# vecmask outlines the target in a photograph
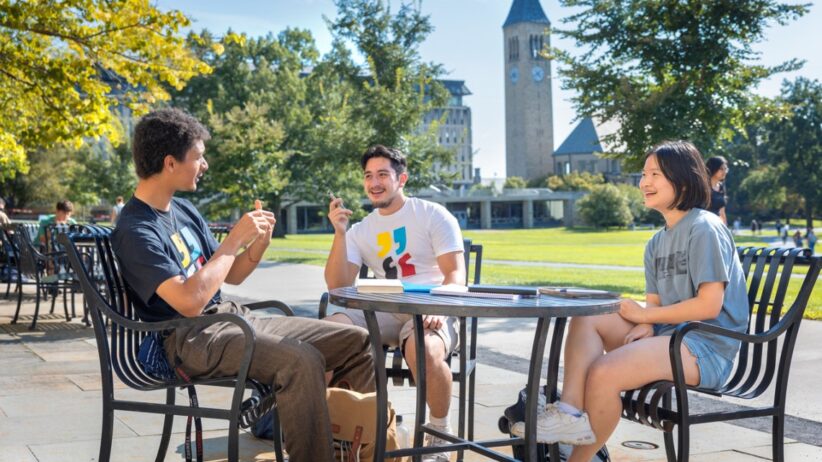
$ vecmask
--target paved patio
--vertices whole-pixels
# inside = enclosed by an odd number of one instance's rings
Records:
[[[27,330],[34,308],[33,299],[26,298],[20,323],[10,325],[16,301],[3,299],[0,293],[0,456],[0,462],[92,461],[97,459],[101,422],[101,406],[98,362],[93,332],[77,319],[67,323],[60,315],[62,308],[59,301],[55,314],[42,316],[35,331]],[[534,322],[519,320],[487,320],[480,323],[480,338],[477,397],[477,432],[479,438],[498,438],[497,420],[525,383]],[[822,371],[818,366],[822,353],[822,323],[805,321],[799,338],[789,390],[786,461],[817,461],[822,459],[822,401],[815,385],[822,382]],[[299,315],[316,317],[316,302],[323,289],[322,268],[303,265],[266,263],[241,286],[225,288],[225,295],[241,300],[281,299],[296,307]],[[692,431],[691,461],[769,461],[771,449],[767,418],[742,426],[724,423],[695,426]],[[139,413],[116,412],[112,461],[152,461],[159,442],[162,417]],[[615,461],[665,461],[664,448],[638,450],[622,446],[625,441],[643,441],[662,446],[662,433],[623,420],[607,445]],[[223,421],[203,420],[206,461],[225,460],[226,433]],[[274,461],[272,444],[245,433],[240,437],[241,459],[245,461]],[[409,425],[413,418],[414,389],[390,388],[390,400]],[[177,418],[166,461],[182,459],[185,419]],[[226,403],[228,390],[200,390],[201,403]],[[114,392],[127,396],[136,393],[145,400],[146,392],[133,392],[120,385]],[[711,406],[717,403],[706,397],[693,406]],[[755,404],[724,399],[723,403],[730,406]],[[158,402],[164,399],[163,393],[152,394]],[[187,397],[181,392],[178,399],[186,403]],[[486,460],[472,455],[468,460]]]

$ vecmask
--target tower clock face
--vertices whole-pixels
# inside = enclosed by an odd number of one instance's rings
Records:
[[[545,75],[544,76],[544,71],[541,67],[537,66],[534,66],[531,71],[531,75],[533,80],[536,82],[541,82],[543,79]]]
[[[518,68],[515,67],[510,70],[510,79],[512,83],[517,83],[517,82],[519,78],[519,72]]]

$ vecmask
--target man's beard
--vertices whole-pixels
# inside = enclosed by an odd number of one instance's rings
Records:
[[[388,199],[381,201],[372,201],[372,205],[374,209],[386,208],[390,206],[396,198],[396,196],[395,196]]]

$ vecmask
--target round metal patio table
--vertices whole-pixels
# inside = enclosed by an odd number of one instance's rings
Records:
[[[541,295],[537,297],[522,297],[516,300],[508,299],[432,295],[425,293],[404,293],[392,294],[358,293],[354,286],[330,290],[330,302],[336,305],[364,311],[374,356],[378,409],[377,416],[377,428],[387,428],[387,383],[383,345],[376,319],[376,312],[399,313],[414,315],[416,344],[423,345],[422,315],[441,315],[483,318],[536,318],[537,322],[530,361],[526,396],[537,396],[546,342],[551,320],[555,320],[548,361],[547,393],[549,397],[555,396],[560,355],[565,324],[568,317],[605,314],[618,311],[619,299],[572,299]],[[517,460],[489,448],[522,444],[526,445],[526,461],[537,461],[536,426],[537,400],[529,399],[526,404],[525,439],[509,438],[481,441],[471,441],[452,436],[445,438],[453,443],[442,448],[448,451],[470,450],[495,460],[512,461]],[[425,408],[425,361],[418,361],[416,415],[414,447],[385,453],[385,432],[378,432],[375,444],[375,460],[382,460],[387,457],[415,456],[415,461],[423,454],[434,452],[421,447],[423,432],[432,433],[431,429],[423,424]],[[558,445],[551,445],[551,460],[559,460]]]

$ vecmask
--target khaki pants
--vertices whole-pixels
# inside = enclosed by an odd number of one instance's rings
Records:
[[[333,382],[346,382],[355,391],[370,392],[375,390],[373,359],[367,331],[358,327],[299,317],[263,317],[249,316],[250,310],[233,302],[228,302],[206,308],[204,315],[216,313],[237,313],[248,320],[257,335],[249,373],[250,378],[273,386],[286,447],[292,462],[332,461],[333,457],[332,437],[326,400],[325,371],[333,371]],[[244,348],[244,337],[239,327],[230,323],[218,323],[205,328],[178,329],[165,340],[165,347],[172,365],[176,355],[182,362],[182,369],[191,377],[217,377],[237,375]]]

